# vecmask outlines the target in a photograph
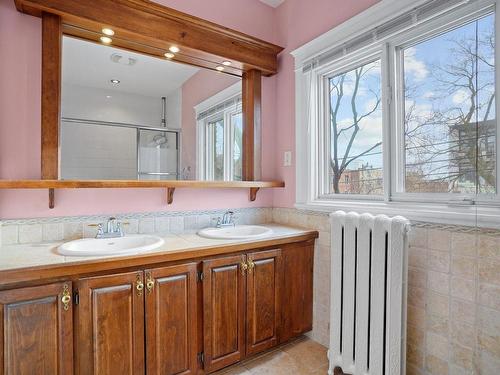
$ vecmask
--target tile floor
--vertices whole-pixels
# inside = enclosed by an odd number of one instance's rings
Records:
[[[323,346],[305,337],[304,337],[283,346],[271,352],[252,358],[241,363],[222,370],[216,373],[216,375],[326,375],[328,370],[327,349]]]

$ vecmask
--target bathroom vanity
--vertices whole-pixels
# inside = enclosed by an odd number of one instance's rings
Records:
[[[54,245],[17,245],[0,249],[0,325],[3,339],[0,343],[0,368],[7,374],[148,374],[205,374],[210,373],[277,346],[312,329],[313,272],[314,242],[317,232],[275,226],[274,234],[265,239],[248,241],[225,241],[202,238],[196,235],[169,235],[161,248],[132,256],[79,258],[54,254]],[[23,256],[31,261],[29,268],[22,264]]]

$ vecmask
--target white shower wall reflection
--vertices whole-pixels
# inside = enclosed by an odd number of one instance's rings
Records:
[[[211,101],[210,113],[214,116],[226,116],[219,111],[220,101],[226,104],[227,98],[218,98],[231,87],[230,99],[235,103],[234,110],[239,110],[239,120],[224,122],[223,133],[235,137],[235,147],[226,142],[223,155],[213,163],[235,159],[229,166],[236,171],[231,175],[225,165],[222,173],[198,178],[203,179],[241,179],[241,78],[210,70],[174,62],[167,59],[144,55],[109,46],[84,41],[65,36],[63,40],[60,140],[60,179],[135,180],[152,180],[194,179],[202,168],[197,160],[197,155],[208,155],[213,144],[197,142],[197,119],[195,108],[200,102]]]

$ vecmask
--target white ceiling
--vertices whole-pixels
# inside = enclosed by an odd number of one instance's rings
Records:
[[[89,87],[114,90],[148,96],[156,97],[167,96],[179,87],[200,69],[198,68],[162,59],[136,53],[112,47],[80,40],[64,36],[63,41],[62,72],[63,84],[72,84]],[[136,59],[136,63],[131,66],[116,63],[111,60],[111,54],[120,54],[126,61],[130,58]],[[119,79],[121,84],[115,85],[109,81],[113,79]]]
[[[270,6],[275,8],[277,7],[285,1],[286,0],[259,0],[262,2]]]

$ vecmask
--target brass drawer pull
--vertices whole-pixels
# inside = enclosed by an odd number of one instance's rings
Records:
[[[67,311],[69,310],[71,300],[71,296],[68,285],[66,284],[64,284],[63,289],[61,300],[63,307],[64,310]]]
[[[241,271],[242,275],[245,275],[248,268],[248,264],[246,262],[242,262],[240,263]]]
[[[255,263],[251,260],[249,260],[248,263],[248,272],[250,275],[253,271],[255,267]]]
[[[155,282],[154,280],[150,274],[148,274],[147,277],[146,288],[149,294],[150,293],[152,292],[154,288]]]
[[[140,296],[142,295],[142,292],[144,288],[144,284],[142,280],[140,275],[137,275],[136,284],[137,295]]]

